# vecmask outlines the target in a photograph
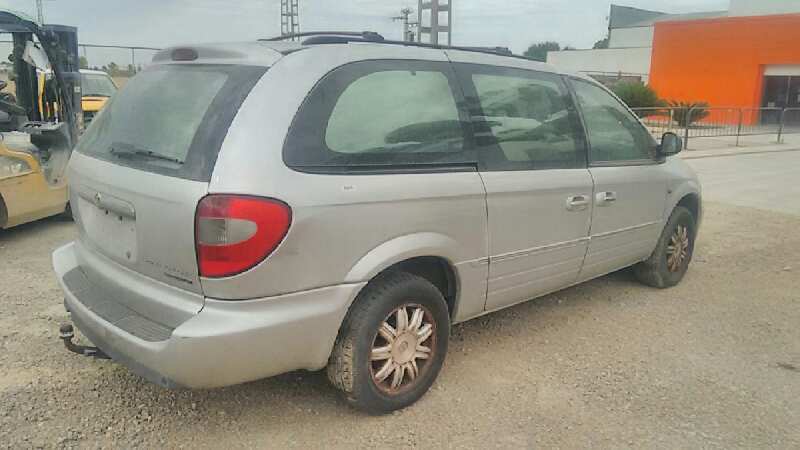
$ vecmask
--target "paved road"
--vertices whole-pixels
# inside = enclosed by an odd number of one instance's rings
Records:
[[[690,164],[697,170],[700,175],[704,190],[704,200],[709,201],[726,203],[731,205],[751,207],[771,211],[800,215],[800,150],[783,152],[709,158],[689,160]]]

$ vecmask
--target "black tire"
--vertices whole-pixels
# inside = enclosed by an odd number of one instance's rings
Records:
[[[441,292],[426,279],[408,273],[396,271],[384,274],[369,283],[359,295],[350,310],[341,328],[327,367],[328,378],[334,386],[343,392],[348,402],[358,409],[371,414],[384,414],[410,406],[422,397],[433,384],[441,369],[447,352],[450,327],[448,308]],[[386,320],[387,324],[394,318],[394,325],[398,330],[396,315],[401,307],[407,312],[421,310],[422,323],[431,325],[430,337],[417,343],[431,349],[428,358],[418,360],[413,356],[414,369],[418,371],[413,381],[409,372],[400,371],[400,386],[396,389],[376,381],[383,361],[371,361],[373,346],[385,344],[392,348],[400,348],[402,352],[409,346],[393,347],[389,341],[381,342],[382,334],[377,331]],[[413,325],[413,316],[407,321]],[[412,333],[412,326],[408,326],[408,332]],[[395,370],[389,378],[394,379]],[[403,344],[398,337],[398,346]],[[384,364],[393,362],[387,359]]]
[[[0,197],[0,230],[4,229],[7,222],[8,216],[7,208],[3,199],[1,195]]]
[[[649,259],[634,266],[633,271],[639,281],[651,287],[663,289],[673,287],[680,283],[687,272],[693,256],[696,236],[696,220],[690,211],[686,207],[678,206],[672,213],[653,253]],[[688,245],[685,258],[671,268],[668,261],[670,256],[669,249],[673,238],[681,227],[686,229],[688,236]]]

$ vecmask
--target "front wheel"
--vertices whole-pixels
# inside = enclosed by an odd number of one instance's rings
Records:
[[[696,233],[696,220],[690,211],[684,207],[678,205],[673,212],[658,242],[656,249],[649,259],[634,266],[634,273],[641,282],[651,287],[662,288],[674,287],[681,282],[687,272],[693,256]]]
[[[343,391],[349,403],[358,409],[374,414],[384,414],[412,405],[429,390],[441,370],[448,346],[450,323],[447,305],[440,291],[424,278],[402,272],[384,274],[369,284],[356,300],[342,326],[327,368],[328,377],[334,386]]]

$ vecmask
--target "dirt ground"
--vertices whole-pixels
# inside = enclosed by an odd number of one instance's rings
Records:
[[[145,382],[114,363],[90,360],[66,353],[56,335],[58,324],[67,319],[49,263],[50,251],[74,237],[72,224],[54,219],[0,233],[0,447],[299,447],[446,447],[763,448],[800,448],[800,238],[798,217],[709,203],[695,262],[685,282],[674,290],[660,291],[639,286],[625,271],[456,327],[444,371],[431,392],[415,407],[384,417],[368,417],[346,407],[320,373],[295,373],[241,386],[211,391],[167,391]]]

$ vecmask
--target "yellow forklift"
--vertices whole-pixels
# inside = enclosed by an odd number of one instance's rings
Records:
[[[13,69],[13,92],[9,92],[12,81],[0,81],[0,229],[8,228],[47,217],[69,212],[65,173],[72,150],[78,138],[82,119],[77,28],[58,25],[39,25],[32,20],[15,13],[0,10],[0,35],[12,37],[13,49],[8,58]]]

